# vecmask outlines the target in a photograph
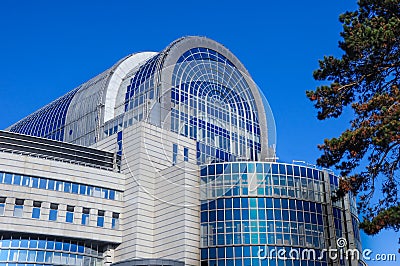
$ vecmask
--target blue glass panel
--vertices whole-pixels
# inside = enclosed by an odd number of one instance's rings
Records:
[[[19,175],[14,174],[14,177],[13,184],[18,185],[22,184],[21,183],[21,176]]]
[[[249,199],[250,203],[250,207],[255,208],[257,207],[257,199],[255,198],[251,198]]]
[[[216,248],[210,248],[209,251],[209,258],[211,259],[215,259],[216,257]]]
[[[47,185],[47,179],[40,178],[39,187],[41,189],[46,189]]]
[[[233,214],[234,212],[234,220],[241,220],[241,211],[239,210],[234,210]]]
[[[51,250],[54,249],[55,242],[53,241],[49,241],[51,240],[47,241],[47,249]]]
[[[78,189],[79,185],[75,183],[72,183],[72,185],[71,192],[75,194],[78,194]]]
[[[280,199],[274,199],[274,208],[281,208]]]
[[[201,222],[203,223],[208,221],[208,212],[204,211],[205,212],[201,212]]]
[[[276,220],[281,220],[282,219],[281,215],[281,211],[279,210],[275,210],[274,213],[275,217],[274,215],[275,219]]]
[[[232,220],[232,210],[231,210],[227,209],[229,210],[225,210],[225,220]]]
[[[216,212],[214,211],[210,211],[209,214],[209,220],[210,222],[215,221],[216,221]]]
[[[244,246],[243,249],[243,257],[250,257],[251,253],[250,251],[250,247],[248,246]]]
[[[249,218],[249,210],[247,209],[242,209],[241,214],[242,212],[242,219],[244,220],[248,220]]]
[[[210,201],[209,204],[209,210],[213,210],[216,209],[215,206],[216,202],[215,204],[215,201]]]
[[[39,219],[40,217],[40,208],[33,208],[32,211],[32,218],[34,218]]]
[[[288,204],[288,202],[289,204],[288,199],[281,199],[282,209],[288,209],[289,208]]]
[[[231,209],[232,207],[232,199],[230,198],[226,199],[225,200],[225,208],[227,209]]]
[[[72,242],[70,249],[71,252],[77,252],[77,245],[73,243]]]
[[[104,225],[104,216],[98,216],[97,221],[97,226],[99,227],[103,227]]]
[[[52,221],[56,221],[57,219],[58,210],[50,209],[49,216],[49,220]]]
[[[201,249],[201,260],[204,260],[208,258],[208,249]]]
[[[240,208],[240,198],[234,198],[233,201],[233,207],[236,208]]]
[[[296,205],[295,200],[291,199],[289,201],[289,207],[291,210],[295,210],[296,209]]]
[[[54,190],[55,186],[55,181],[53,180],[48,180],[48,189],[50,190]]]
[[[266,207],[269,208],[273,208],[272,198],[266,198]]]
[[[242,198],[241,201],[241,207],[244,208],[248,208],[248,199],[246,198]]]
[[[37,248],[38,242],[37,240],[31,239],[29,243],[29,248]]]
[[[22,239],[20,243],[20,247],[24,248],[28,248],[28,243],[29,241],[25,239]]]
[[[310,203],[308,201],[304,201],[303,204],[304,211],[309,211],[310,209]]]
[[[7,184],[12,184],[12,174],[6,173],[4,179],[4,183]]]
[[[64,185],[64,192],[70,193],[71,191],[71,183],[69,182],[65,182]]]
[[[79,185],[79,194],[84,195],[86,195],[87,186],[85,185],[81,185],[83,184]]]
[[[66,222],[71,223],[73,223],[73,217],[75,215],[71,212],[66,212]]]

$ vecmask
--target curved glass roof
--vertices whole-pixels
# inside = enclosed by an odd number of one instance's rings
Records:
[[[24,119],[15,124],[9,128],[9,131],[23,134],[47,138],[50,139],[62,141],[64,140],[64,129],[67,111],[70,104],[74,96],[79,89],[80,88],[76,88],[65,95],[61,97],[30,115]]]
[[[170,130],[198,141],[198,162],[215,161],[228,161],[242,159],[260,159],[267,156],[268,145],[275,144],[275,135],[269,133],[274,132],[273,116],[268,104],[242,64],[231,52],[219,43],[204,37],[187,37],[176,40],[160,53],[140,53],[131,55],[121,60],[112,67],[75,89],[8,128],[10,131],[88,146],[137,122],[142,120],[160,127],[169,118]]]

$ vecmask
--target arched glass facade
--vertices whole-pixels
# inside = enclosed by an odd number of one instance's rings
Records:
[[[236,68],[234,64],[221,54],[211,49],[199,47],[184,52],[175,65],[172,78],[171,99],[172,104],[171,117],[171,127],[172,131],[191,138],[197,141],[197,156],[199,163],[205,163],[223,161],[234,161],[238,158],[245,158],[257,161],[261,151],[260,136],[260,126],[258,120],[258,111],[250,88],[241,72]]]
[[[337,177],[325,171],[297,165],[261,162],[238,162],[214,164],[204,166],[201,171],[201,255],[202,265],[327,265],[327,258],[320,258],[322,249],[327,248],[329,241],[329,227],[327,197],[331,197],[324,192],[332,181],[337,184]],[[300,259],[284,260],[279,259],[277,255],[262,259],[266,250],[295,249],[300,253],[305,249],[313,249],[316,257],[305,260]],[[343,209],[335,206],[334,210],[336,239],[344,236],[344,220],[342,216]]]

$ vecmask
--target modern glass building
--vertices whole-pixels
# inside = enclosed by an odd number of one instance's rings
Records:
[[[339,257],[333,258],[324,255],[324,249],[361,249],[354,197],[350,195],[333,203],[331,195],[338,185],[338,177],[328,170],[299,164],[277,162],[275,154],[276,141],[274,119],[267,101],[241,62],[223,45],[204,37],[185,37],[175,41],[159,53],[146,52],[129,55],[107,70],[11,126],[0,133],[0,266],[23,265],[214,265],[242,266],[255,265],[358,265],[358,261]],[[283,257],[282,252],[296,256]]]

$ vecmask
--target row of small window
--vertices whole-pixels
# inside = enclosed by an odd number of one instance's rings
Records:
[[[295,221],[323,225],[323,216],[320,214],[312,213],[304,211],[291,211],[278,209],[272,210],[274,209],[233,209],[235,210],[229,209],[231,210],[205,211],[201,212],[201,222],[229,221],[252,220],[272,220]]]
[[[102,256],[102,247],[95,244],[88,245],[75,241],[62,240],[58,239],[48,238],[41,238],[33,237],[29,238],[19,237],[11,237],[3,235],[0,241],[0,249],[5,249],[9,248],[14,249],[37,249],[49,251],[69,252],[83,254],[88,254],[94,256]]]
[[[303,177],[298,177],[282,175],[278,175],[266,173],[245,173],[241,174],[232,174],[210,175],[206,177],[202,177],[202,183],[206,184],[212,188],[216,188],[225,186],[246,185],[250,182],[257,181],[257,187],[261,186],[294,187],[298,188],[314,190],[319,191],[323,191],[323,181],[321,181]]]
[[[103,188],[80,184],[71,182],[61,181],[46,178],[38,177],[24,176],[16,174],[0,172],[0,183],[7,184],[43,189],[63,192],[90,196],[114,200],[121,200],[121,194],[119,191]]]
[[[201,211],[212,210],[219,209],[217,210],[232,209],[246,209],[251,208],[266,209],[281,209],[290,210],[307,211],[322,214],[322,209],[323,205],[319,203],[312,202],[300,200],[279,198],[263,198],[221,198],[216,200],[208,201],[201,201]]]
[[[281,245],[283,244],[293,246],[298,246],[314,248],[325,248],[325,240],[323,235],[316,237],[308,235],[307,236],[295,234],[269,233],[268,234],[262,233],[244,233],[242,234],[228,234],[226,235],[222,234],[205,236],[201,238],[201,247],[214,246],[223,246],[233,244],[239,245],[242,244],[248,244],[257,245],[262,244],[267,245]]]
[[[203,177],[211,175],[232,174],[254,173],[263,174],[277,174],[291,176],[303,177],[310,178],[318,180],[324,180],[324,174],[320,170],[296,165],[289,164],[271,163],[225,163],[221,164],[216,164],[206,165],[202,167],[201,172],[201,176]],[[330,176],[333,182],[337,182],[338,177],[331,175]]]
[[[2,249],[0,252],[0,262],[9,262],[8,264],[9,266],[14,265],[25,265],[26,262],[31,263],[35,263],[34,265],[38,265],[37,263],[44,263],[47,265],[51,264],[54,265],[71,265],[76,266],[85,265],[89,266],[103,265],[102,258],[98,258],[94,257],[75,254],[65,253],[60,252],[28,250]],[[0,265],[7,265],[1,263]],[[17,264],[9,263],[13,262]]]
[[[13,214],[14,217],[23,217],[24,201],[23,199],[16,199],[15,202]],[[38,201],[33,201],[33,206],[32,210],[31,217],[35,219],[41,219],[41,212],[42,202]],[[58,214],[59,204],[51,203],[48,218],[49,221],[58,221]],[[70,223],[74,223],[74,214],[75,206],[67,205],[66,215],[65,218],[65,222]],[[90,208],[83,208],[82,212],[81,221],[81,225],[89,225]],[[104,227],[104,222],[105,210],[98,210],[97,223],[97,227]],[[118,229],[119,223],[119,213],[113,212],[112,216],[112,220],[111,229]],[[4,215],[6,198],[0,196],[0,215]]]
[[[295,249],[300,253],[299,259],[291,259],[285,260],[277,258],[277,252],[270,252],[272,258],[264,258],[264,252],[273,250],[285,250],[287,254],[291,254],[291,248],[275,246],[239,246],[237,247],[205,248],[201,249],[201,265],[214,266],[214,265],[221,266],[246,266],[250,265],[255,266],[321,266],[327,266],[326,259],[318,260],[321,254],[320,250],[315,250],[315,258],[313,254],[308,260],[300,260],[303,249]]]
[[[201,228],[201,237],[203,246],[227,245],[236,244],[282,244],[298,246],[304,246],[317,248],[324,247],[325,243],[324,238],[324,227],[321,225],[303,223],[274,221],[264,222],[266,221],[252,221],[250,222],[238,222],[212,223],[206,224],[202,223]]]
[[[242,184],[242,187],[236,186],[212,187],[214,188],[206,187],[207,188],[202,187],[200,196],[202,200],[220,198],[220,197],[241,196],[250,196],[273,197],[288,197],[306,200],[321,202],[325,202],[325,196],[322,190],[316,190],[297,187],[293,187],[283,186],[284,187],[276,186],[268,186],[260,185],[255,188],[249,188],[249,184]]]

